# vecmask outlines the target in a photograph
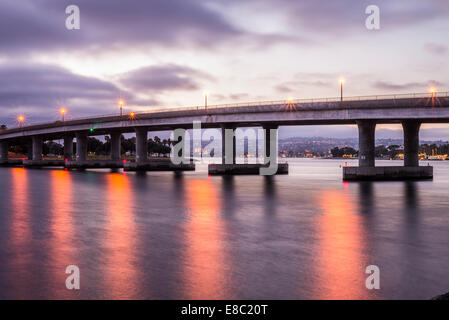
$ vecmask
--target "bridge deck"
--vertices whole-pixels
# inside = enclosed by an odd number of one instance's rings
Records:
[[[93,135],[102,135],[117,131],[124,133],[133,132],[136,127],[146,127],[150,130],[171,130],[175,128],[191,128],[194,121],[200,121],[203,127],[217,127],[225,123],[240,126],[259,126],[266,123],[274,123],[280,125],[350,124],[354,124],[357,120],[375,119],[378,123],[394,123],[409,119],[416,119],[427,123],[449,122],[449,93],[439,93],[435,95],[427,94],[416,94],[358,97],[349,97],[341,101],[337,98],[259,102],[201,107],[155,110],[147,112],[136,113],[134,118],[130,119],[127,115],[111,115],[77,119],[30,125],[0,131],[0,140],[7,139],[18,139],[35,135],[41,135],[45,138],[52,139],[59,139],[66,135],[80,131],[86,131]]]

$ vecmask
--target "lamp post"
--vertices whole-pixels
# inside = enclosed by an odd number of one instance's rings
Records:
[[[208,92],[204,92],[205,102],[205,109],[207,109],[207,102],[208,96]]]
[[[434,89],[436,88],[432,88],[431,87],[430,92],[432,96],[432,98],[434,98],[436,90]]]
[[[121,100],[119,101],[120,109],[120,115],[122,118],[123,114],[123,101]]]
[[[65,115],[66,111],[64,108],[60,110],[60,112],[62,116],[62,122],[65,122]]]
[[[24,116],[20,115],[18,118],[19,123],[19,127],[22,128],[23,122],[25,120]]]
[[[344,79],[340,79],[340,87],[341,99],[341,103],[343,100],[343,87]]]

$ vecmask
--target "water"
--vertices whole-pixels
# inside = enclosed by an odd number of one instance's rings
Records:
[[[435,181],[406,182],[345,183],[341,181],[341,166],[345,161],[304,159],[290,161],[290,175],[267,178],[259,176],[209,177],[203,172],[184,173],[181,177],[170,173],[112,173],[105,171],[70,172],[61,170],[30,170],[19,168],[0,168],[0,298],[121,299],[328,299],[426,299],[449,291],[449,212],[448,208],[449,162],[433,162],[435,169]],[[65,267],[72,264],[77,265],[81,272],[81,290],[71,292],[65,288]],[[372,264],[379,266],[381,273],[381,289],[370,291],[365,288],[365,267]],[[378,165],[402,164],[400,162],[380,161]]]

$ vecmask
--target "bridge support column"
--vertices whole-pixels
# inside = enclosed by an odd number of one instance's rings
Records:
[[[374,138],[375,122],[369,120],[357,122],[359,129],[359,167],[343,167],[343,180],[349,181],[354,180],[421,180],[433,178],[433,167],[429,166],[425,166],[419,167],[418,158],[419,136],[419,122],[413,121],[407,121],[403,123],[405,147],[405,157],[404,166],[384,166],[376,167],[374,164],[375,157],[374,150]]]
[[[111,140],[111,160],[120,160],[121,158],[121,135],[123,135],[119,132],[114,132],[110,134]]]
[[[33,136],[32,139],[32,160],[35,161],[42,161],[43,141],[42,137],[38,136]]]
[[[259,164],[261,163],[246,164],[248,163],[238,164],[236,162],[236,146],[235,125],[222,125],[222,137],[223,141],[222,146],[222,164],[209,164],[208,169],[209,174],[214,175],[258,175],[265,174],[264,169],[273,166],[269,163]],[[277,130],[272,131],[269,129],[276,129],[277,125],[270,125],[268,126],[264,126],[265,132],[265,149],[270,151],[270,147],[274,142],[276,149],[275,154],[277,155]],[[273,174],[288,174],[288,163],[284,163],[276,166],[277,170],[273,170]],[[269,160],[270,152],[265,159]],[[275,161],[277,162],[277,156]],[[272,146],[271,150],[273,150]]]
[[[0,141],[0,162],[3,161],[7,161],[8,159],[8,142],[4,141]]]
[[[67,159],[67,161],[71,161],[73,156],[73,137],[71,136],[65,136],[64,139],[64,159]]]
[[[145,163],[147,160],[147,154],[148,150],[147,148],[148,132],[147,128],[137,128],[135,129],[136,133],[136,163],[141,164],[141,163]]]
[[[235,164],[236,162],[236,147],[235,128],[234,126],[224,125],[222,127],[221,125],[222,135],[222,164]]]
[[[87,147],[88,142],[88,138],[87,134],[83,132],[78,132],[80,133],[76,133],[76,160],[79,161],[86,161],[87,159],[87,155],[88,145]]]
[[[269,124],[271,125],[265,125],[263,126],[264,132],[264,147],[265,151],[264,158],[264,163],[268,163],[270,161],[271,153],[271,152],[275,153],[274,157],[275,157],[276,164],[278,160],[277,158],[278,148],[277,142],[278,144],[278,133],[277,131],[278,127],[277,125],[273,125]]]
[[[359,134],[359,167],[375,167],[375,132],[376,122],[371,120],[365,120],[363,121],[359,121],[357,122]]]
[[[402,122],[403,129],[404,135],[404,167],[419,167],[419,131],[421,124],[419,121],[411,121],[406,121]]]
[[[33,158],[33,148],[32,141],[30,140],[26,143],[27,147],[27,160],[32,160]]]

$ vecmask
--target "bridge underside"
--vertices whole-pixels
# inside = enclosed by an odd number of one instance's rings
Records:
[[[357,121],[359,136],[359,167],[343,167],[343,180],[347,181],[362,180],[424,180],[433,178],[433,167],[429,166],[419,167],[419,130],[422,122],[415,120],[406,120],[401,122],[404,134],[404,166],[384,167],[375,167],[375,133],[376,121],[370,120]]]
[[[9,129],[0,132],[0,164],[8,165],[17,164],[8,160],[8,145],[19,144],[28,144],[31,151],[27,156],[29,161],[22,164],[29,166],[50,165],[42,159],[42,142],[46,140],[64,139],[64,165],[76,167],[102,166],[121,167],[120,140],[121,134],[134,132],[136,136],[136,157],[135,164],[127,164],[130,170],[165,166],[158,164],[148,164],[147,151],[147,131],[164,131],[182,128],[191,130],[194,122],[200,122],[202,128],[234,129],[238,127],[262,127],[266,128],[296,125],[341,125],[356,124],[359,129],[359,169],[344,168],[343,176],[344,180],[365,179],[388,179],[429,178],[434,174],[429,167],[421,168],[418,161],[419,131],[421,123],[449,123],[449,95],[439,97],[431,96],[366,100],[330,101],[276,103],[240,106],[229,106],[209,109],[201,108],[136,114],[135,118],[131,119],[120,116],[110,116],[93,119],[82,119]],[[388,169],[375,167],[374,139],[375,125],[386,123],[399,123],[403,125],[405,149],[403,169]],[[87,159],[87,139],[89,135],[111,135],[111,162],[94,164]],[[214,164],[212,171],[223,170],[231,173],[240,168],[231,152],[231,159],[227,156],[223,156],[223,167]],[[72,151],[74,136],[77,141],[75,159]],[[266,150],[270,143],[268,137],[264,137]],[[228,148],[235,149],[235,142]],[[174,169],[167,165],[166,170]]]

